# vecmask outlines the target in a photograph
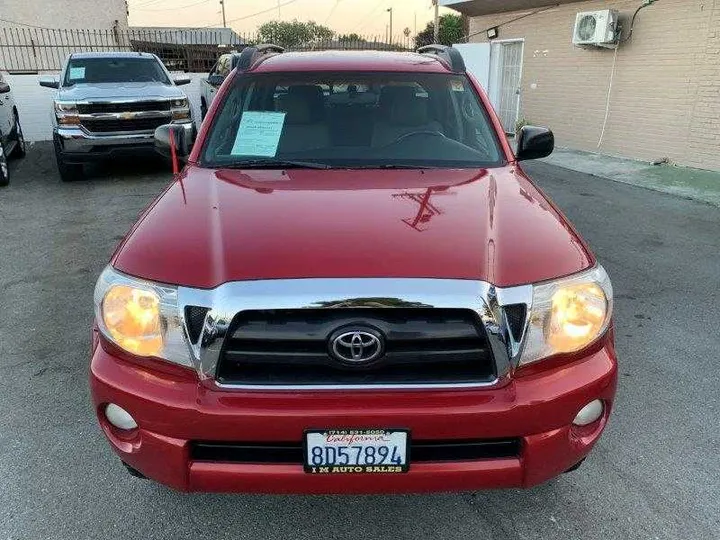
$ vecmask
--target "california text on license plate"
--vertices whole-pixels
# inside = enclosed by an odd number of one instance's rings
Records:
[[[337,474],[370,473],[392,474],[405,473],[410,469],[407,450],[409,435],[408,430],[376,430],[310,430],[305,432],[305,455],[304,466],[305,472],[313,474]]]

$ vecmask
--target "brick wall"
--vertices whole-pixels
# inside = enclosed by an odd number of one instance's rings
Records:
[[[52,140],[52,101],[55,91],[38,85],[38,80],[41,75],[16,75],[4,74],[6,80],[11,87],[12,92],[21,120],[25,137],[29,141]],[[200,80],[206,78],[207,74],[195,74],[182,74],[191,76],[193,80],[191,84],[180,87],[189,98],[193,111],[193,117],[199,127],[200,113]],[[52,75],[59,76],[59,73],[46,73],[42,75]]]
[[[559,145],[645,160],[654,160],[666,157],[678,164],[720,171],[720,0],[663,0],[641,11],[636,21],[633,39],[618,50],[608,121],[602,145],[598,147],[603,122],[614,51],[581,49],[571,45],[576,12],[603,9],[617,9],[626,20],[640,4],[640,0],[595,0],[564,5],[500,27],[500,39],[525,38],[522,90],[521,116],[534,123],[548,125],[555,131]],[[470,19],[471,33],[501,24],[524,13],[514,12]],[[471,40],[487,41],[484,32]]]

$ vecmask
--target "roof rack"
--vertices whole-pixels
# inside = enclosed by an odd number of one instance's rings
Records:
[[[432,44],[420,48],[416,51],[421,54],[425,54],[435,56],[448,66],[454,73],[460,74],[466,72],[466,66],[463,58],[460,52],[454,47],[437,44]]]
[[[231,69],[237,68],[239,72],[247,71],[251,68],[264,56],[283,53],[285,49],[279,46],[271,44],[262,44],[260,45],[247,47],[240,54],[236,53],[232,55],[231,65]]]

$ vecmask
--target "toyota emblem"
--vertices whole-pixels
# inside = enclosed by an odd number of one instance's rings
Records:
[[[349,330],[345,329],[332,335],[330,339],[330,351],[335,358],[345,363],[358,365],[370,363],[380,357],[384,350],[383,343],[383,339],[380,333],[370,329],[359,329]]]

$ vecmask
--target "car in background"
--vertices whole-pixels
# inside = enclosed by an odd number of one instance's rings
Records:
[[[10,179],[10,174],[8,164],[8,158],[13,157],[24,157],[26,152],[26,147],[18,111],[9,85],[0,72],[0,186],[8,186]]]
[[[210,106],[212,103],[219,88],[230,73],[232,69],[232,53],[222,54],[212,69],[207,79],[202,80],[201,85],[201,118],[204,119]]]
[[[182,124],[188,131],[193,129],[191,110],[187,96],[178,86],[191,83],[191,79],[186,76],[172,77],[158,57],[147,53],[114,52],[110,53],[83,53],[69,55],[59,79],[41,78],[40,85],[58,90],[53,98],[52,122],[55,153],[61,179],[66,182],[82,177],[84,164],[110,159],[120,155],[135,156],[143,153],[152,154],[154,146],[154,131],[158,126],[170,123]]]

